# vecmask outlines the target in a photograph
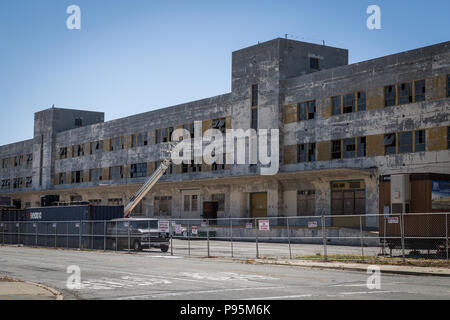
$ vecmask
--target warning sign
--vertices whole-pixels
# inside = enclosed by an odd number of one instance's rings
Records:
[[[158,220],[158,226],[159,232],[169,232],[170,224],[168,220]]]
[[[206,221],[202,221],[201,223],[201,227],[206,227],[207,226],[207,222]]]
[[[269,220],[259,220],[259,230],[262,231],[269,231],[270,229],[270,225]]]
[[[308,221],[308,228],[317,228],[318,224],[317,221]]]
[[[181,234],[182,232],[182,228],[181,224],[175,224],[175,233],[177,234]]]
[[[192,233],[193,235],[197,235],[198,233],[198,227],[196,226],[192,226]]]
[[[389,218],[388,219],[388,223],[391,224],[398,224],[399,222],[399,217],[391,217]]]
[[[251,223],[246,223],[245,228],[248,229],[252,229],[253,228],[253,224]]]

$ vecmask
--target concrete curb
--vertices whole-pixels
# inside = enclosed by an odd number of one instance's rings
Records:
[[[354,271],[367,272],[367,267],[375,264],[356,264],[336,262],[319,262],[301,261],[275,260],[269,260],[258,259],[254,260],[250,260],[258,264],[286,265],[291,266],[305,267],[327,269],[334,269]],[[379,265],[381,273],[424,276],[431,276],[450,277],[450,269],[440,268],[419,267],[383,265]],[[238,259],[242,261],[248,261],[249,259],[242,260]]]
[[[57,291],[57,290],[42,284],[32,282],[23,280],[19,280],[14,278],[11,278],[8,276],[9,279],[14,282],[19,282],[24,283],[38,287],[39,287],[50,292],[51,293],[55,296],[55,300],[64,300],[64,298],[61,292]]]

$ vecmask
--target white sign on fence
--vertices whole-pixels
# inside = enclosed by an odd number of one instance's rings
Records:
[[[182,232],[182,228],[181,224],[175,224],[175,233],[177,234],[181,234]]]
[[[169,221],[167,220],[159,220],[158,222],[158,226],[159,232],[169,232]]]
[[[251,223],[246,223],[245,228],[248,229],[252,229],[253,228],[253,224]]]
[[[198,233],[198,227],[196,226],[192,226],[192,233],[193,235],[197,235]]]
[[[201,223],[201,227],[206,227],[207,225],[206,221],[202,221]]]
[[[80,226],[80,223],[76,223],[75,226],[77,228],[81,227]]]
[[[56,228],[56,223],[53,223],[52,227],[55,228]]]
[[[270,225],[269,220],[259,220],[259,230],[262,231],[270,231]]]
[[[391,224],[398,224],[399,222],[399,217],[391,217],[389,218],[388,219],[388,223]]]
[[[308,221],[308,228],[317,228],[318,226],[318,225],[317,221]]]

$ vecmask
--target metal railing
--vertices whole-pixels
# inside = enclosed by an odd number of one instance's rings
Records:
[[[352,259],[397,258],[402,260],[411,259],[435,259],[449,261],[449,213],[409,213],[411,214],[366,215],[339,215],[243,218],[191,219],[159,218],[159,222],[165,222],[164,231],[156,220],[143,220],[137,225],[123,221],[117,223],[109,221],[0,221],[0,244],[91,250],[109,250],[144,251],[161,249],[165,252],[170,249],[168,254],[190,256],[226,256],[248,258],[331,259]],[[165,245],[158,237],[163,230],[168,238]]]

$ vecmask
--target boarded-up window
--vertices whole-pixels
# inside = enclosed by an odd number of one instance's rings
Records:
[[[364,182],[360,181],[354,181],[350,182],[339,182],[333,183],[332,188],[332,215],[340,215],[365,214],[365,199]]]
[[[157,216],[169,216],[171,215],[172,203],[172,197],[170,196],[158,196],[154,198],[154,215]]]
[[[302,190],[297,192],[297,215],[300,216],[311,216],[315,215],[315,191],[313,190]]]
[[[190,195],[184,195],[184,210],[185,212],[189,212],[190,210]]]

